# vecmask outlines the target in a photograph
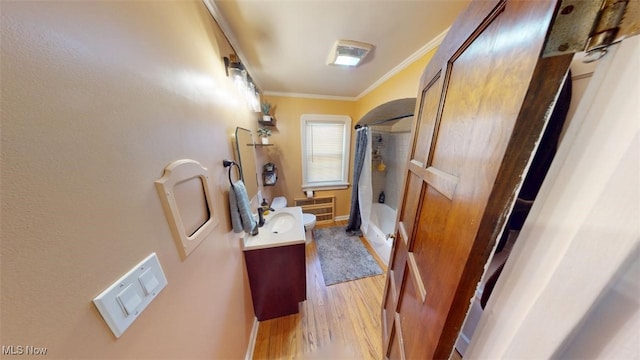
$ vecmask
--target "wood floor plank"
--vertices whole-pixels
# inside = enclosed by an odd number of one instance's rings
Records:
[[[301,303],[299,313],[292,315],[260,322],[254,352],[254,359],[316,359],[337,358],[382,359],[380,311],[384,284],[385,274],[365,278],[329,286],[325,286],[315,241],[306,245],[307,277],[307,300]],[[346,226],[346,221],[323,226]],[[367,243],[363,241],[371,253],[375,255]]]

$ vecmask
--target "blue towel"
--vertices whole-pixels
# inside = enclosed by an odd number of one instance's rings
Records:
[[[251,213],[250,203],[244,183],[240,180],[232,183],[229,193],[229,198],[230,210],[233,230],[236,234],[244,230],[244,231],[250,234],[257,227],[257,222],[253,217]]]

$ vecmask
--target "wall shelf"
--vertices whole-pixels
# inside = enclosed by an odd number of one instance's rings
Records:
[[[275,126],[276,120],[274,117],[272,121],[268,121],[258,120],[258,122],[260,125],[267,126]]]

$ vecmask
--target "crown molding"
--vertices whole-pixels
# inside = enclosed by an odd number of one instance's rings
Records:
[[[337,96],[313,94],[295,93],[279,92],[265,91],[262,95],[302,98],[334,100],[349,101],[356,101],[365,96],[386,81],[422,57],[426,54],[439,46],[450,29],[448,28],[441,33],[388,72],[371,85],[361,93],[354,97]]]
[[[262,93],[265,96],[271,96],[290,97],[297,98],[320,99],[327,100],[350,101],[355,101],[358,100],[354,97],[340,96],[324,95],[316,94],[298,93],[278,92],[270,91],[266,91]]]
[[[449,27],[414,53],[392,69],[380,78],[361,93],[354,98],[356,100],[360,99],[372,91],[386,81],[413,63],[422,57],[426,54],[439,46],[448,32],[450,28]]]
[[[262,95],[301,98],[330,100],[347,101],[358,101],[386,81],[440,45],[450,28],[447,28],[441,33],[396,66],[372,84],[360,94],[354,97],[314,94],[281,92],[271,91],[262,91]],[[231,46],[249,74],[253,73],[251,67],[243,53],[240,49],[239,44],[230,27],[222,15],[214,0],[202,0],[211,15],[220,27]],[[257,79],[253,78],[255,85],[260,89],[262,89]]]

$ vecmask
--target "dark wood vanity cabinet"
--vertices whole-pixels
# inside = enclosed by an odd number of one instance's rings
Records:
[[[255,314],[259,321],[266,320],[291,314],[298,313],[299,302],[306,300],[306,276],[305,253],[305,243],[244,251],[245,258]]]

